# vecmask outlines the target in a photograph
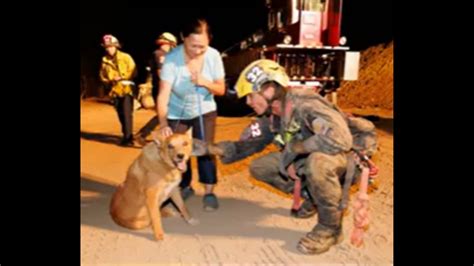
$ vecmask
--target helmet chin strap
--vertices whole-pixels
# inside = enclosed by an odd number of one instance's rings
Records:
[[[264,116],[268,116],[272,115],[272,109],[270,105],[269,105],[262,115]]]
[[[268,99],[263,96],[263,94],[260,95],[265,99],[267,103],[267,107],[263,114],[262,115],[268,116],[272,115],[272,107],[271,109],[272,103],[276,100],[281,100],[283,101],[284,96],[285,98],[285,94],[282,88],[280,87],[274,87],[275,89],[275,91],[271,99]],[[260,94],[262,92],[261,90]]]
[[[273,101],[276,100],[275,97],[273,97],[270,99],[265,98],[261,92],[259,93],[263,98],[267,103],[267,107],[263,113],[260,115],[264,116],[268,116],[272,115],[272,110],[271,106]]]
[[[275,101],[280,99],[281,97],[281,95],[279,95],[275,94],[272,98],[268,100],[268,99],[265,98],[267,102],[267,107],[263,114],[263,115],[268,116],[272,115],[272,103]]]

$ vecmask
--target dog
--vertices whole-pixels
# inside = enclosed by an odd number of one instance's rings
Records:
[[[178,186],[182,179],[182,173],[187,170],[187,162],[192,154],[193,146],[192,129],[190,129],[184,134],[174,134],[166,138],[162,137],[158,132],[152,132],[153,141],[144,146],[141,153],[130,166],[128,170],[126,180],[118,186],[112,198],[110,205],[110,214],[115,223],[129,229],[142,229],[152,225],[154,236],[156,240],[163,240],[164,236],[161,219],[160,207],[163,202],[170,198],[174,202],[184,219],[188,224],[195,225],[200,222],[196,219],[191,217],[190,213],[185,206]]]

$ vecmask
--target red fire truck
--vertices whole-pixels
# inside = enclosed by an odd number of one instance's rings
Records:
[[[284,66],[291,80],[290,87],[295,88],[309,87],[324,95],[331,93],[335,101],[335,93],[340,86],[341,80],[357,80],[358,74],[360,52],[351,51],[345,46],[346,40],[341,34],[342,0],[266,0],[266,5],[268,9],[268,23],[266,30],[257,32],[248,38],[227,49],[222,54],[229,88],[232,88],[240,73],[247,65],[255,60],[264,58],[277,61],[280,65]]]

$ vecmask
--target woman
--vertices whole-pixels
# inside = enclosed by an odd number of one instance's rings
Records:
[[[133,93],[132,89],[134,85],[132,80],[136,73],[135,62],[129,54],[119,51],[120,45],[117,39],[111,35],[105,35],[102,40],[102,46],[106,49],[106,54],[102,59],[102,63],[100,73],[100,80],[105,83],[105,85],[111,89],[109,95],[113,98],[115,107],[117,111],[122,128],[123,138],[120,145],[125,146],[133,146],[133,122],[132,118],[133,110]]]
[[[218,51],[209,46],[211,36],[208,23],[203,19],[195,19],[186,24],[181,33],[183,43],[167,54],[160,73],[160,87],[157,107],[160,125],[160,133],[165,136],[170,136],[173,132],[184,133],[189,127],[193,127],[193,138],[204,139],[208,142],[213,142],[217,115],[216,106],[214,95],[224,95],[225,90],[223,62]],[[213,192],[214,186],[217,182],[215,158],[208,156],[202,156],[198,158],[199,181],[205,185],[205,194],[203,200],[204,210],[211,211],[218,209],[218,200]],[[186,198],[194,193],[190,185],[192,176],[190,164],[188,161],[188,171],[183,174],[183,180],[180,185],[182,189],[183,198]]]

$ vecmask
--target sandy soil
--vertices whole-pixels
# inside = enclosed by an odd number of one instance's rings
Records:
[[[160,242],[154,241],[150,228],[138,231],[127,230],[114,224],[108,213],[108,205],[115,186],[124,180],[126,171],[129,165],[140,152],[140,148],[124,148],[117,145],[120,138],[120,126],[114,110],[110,105],[89,101],[81,102],[81,265],[149,265],[174,264],[277,264],[282,265],[319,264],[393,264],[393,145],[392,120],[380,120],[377,124],[380,143],[379,150],[374,160],[380,169],[378,180],[378,189],[371,193],[371,225],[366,234],[364,247],[356,248],[349,243],[349,234],[352,228],[352,210],[349,208],[344,224],[345,241],[328,252],[318,256],[310,256],[299,254],[295,247],[299,239],[315,225],[317,217],[304,220],[296,219],[289,216],[289,210],[292,202],[290,197],[277,192],[254,180],[248,172],[248,166],[251,159],[270,151],[271,147],[259,154],[240,162],[229,165],[217,165],[220,179],[215,191],[220,201],[219,211],[209,213],[202,210],[202,202],[203,189],[197,181],[197,175],[193,176],[193,185],[197,192],[196,196],[190,198],[186,203],[192,214],[201,221],[198,226],[190,226],[179,217],[164,218],[165,240]],[[249,122],[251,118],[230,118],[218,117],[216,140],[237,139],[241,131]],[[134,126],[136,131],[153,115],[152,111],[140,110],[134,113]],[[194,170],[196,165],[193,159]]]

